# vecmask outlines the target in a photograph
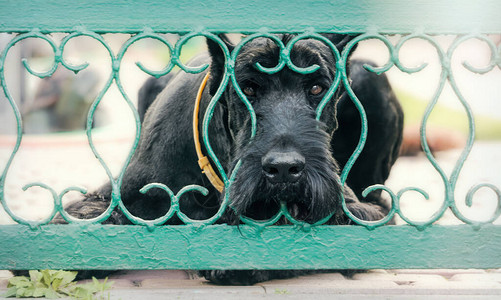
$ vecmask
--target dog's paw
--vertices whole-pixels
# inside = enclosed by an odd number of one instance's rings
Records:
[[[271,275],[270,271],[262,270],[205,270],[203,271],[199,271],[200,276],[202,276],[206,279],[213,283],[221,285],[252,285],[258,282],[269,280]]]
[[[385,216],[381,210],[379,206],[368,203],[357,202],[347,203],[348,210],[356,217],[361,220],[370,221],[376,221],[384,218]],[[352,220],[348,219],[348,224],[351,224]]]

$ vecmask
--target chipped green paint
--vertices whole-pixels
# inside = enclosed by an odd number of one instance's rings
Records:
[[[463,43],[471,39],[477,39],[487,44],[491,52],[491,59],[484,68],[471,67],[466,61],[463,66],[472,72],[483,74],[501,66],[501,50],[485,34],[501,32],[501,2],[492,0],[479,2],[467,1],[403,1],[399,0],[313,1],[304,4],[291,1],[250,1],[229,0],[222,4],[215,1],[88,1],[82,4],[67,0],[51,1],[3,1],[0,13],[0,32],[18,32],[2,51],[0,58],[0,84],[17,122],[17,142],[0,176],[0,203],[9,215],[21,225],[0,226],[0,269],[47,268],[139,269],[170,268],[197,269],[222,268],[443,268],[500,267],[501,226],[490,224],[501,215],[501,192],[499,187],[486,183],[471,186],[465,199],[455,199],[456,182],[474,143],[474,118],[468,104],[457,86],[450,62],[455,50]],[[368,39],[379,39],[387,47],[390,57],[384,66],[377,68],[366,66],[369,71],[383,73],[394,67],[406,73],[416,73],[426,68],[426,64],[413,68],[406,67],[400,62],[399,51],[410,39],[422,39],[436,49],[442,68],[439,84],[422,119],[421,141],[429,162],[440,176],[445,190],[443,204],[428,220],[419,222],[408,219],[400,210],[400,198],[405,192],[414,191],[428,198],[426,191],[413,186],[395,192],[383,185],[368,186],[365,193],[378,189],[384,190],[391,197],[392,207],[387,217],[375,222],[358,220],[342,202],[345,213],[359,226],[324,226],[325,219],[310,225],[293,219],[284,204],[275,217],[259,222],[244,217],[240,228],[223,225],[213,225],[230,206],[229,191],[239,168],[239,163],[232,174],[227,174],[212,150],[208,128],[215,108],[226,86],[231,82],[250,113],[252,124],[251,139],[256,131],[256,117],[252,106],[238,86],[233,69],[237,55],[244,44],[257,37],[268,37],[280,47],[280,62],[273,69],[255,65],[260,71],[271,74],[286,67],[303,74],[313,72],[317,66],[302,68],[295,66],[289,56],[293,44],[301,39],[312,38],[327,43],[336,60],[337,72],[334,81],[317,109],[317,119],[321,118],[323,109],[342,84],[359,111],[362,127],[359,144],[341,173],[341,184],[345,183],[351,168],[364,147],[368,129],[365,111],[350,86],[346,71],[346,59],[355,44]],[[36,72],[23,60],[26,70],[39,78],[51,76],[59,66],[77,72],[87,68],[87,64],[73,66],[64,60],[63,53],[67,43],[77,36],[86,36],[98,41],[110,56],[111,71],[104,86],[89,110],[86,131],[90,148],[112,182],[112,204],[102,215],[90,220],[77,220],[62,209],[62,197],[70,191],[87,192],[79,187],[68,187],[59,193],[45,183],[36,182],[25,185],[24,190],[36,186],[46,189],[51,193],[54,203],[52,214],[42,221],[28,221],[15,215],[7,205],[4,188],[10,166],[21,144],[22,136],[22,117],[5,81],[4,62],[11,48],[26,38],[36,38],[47,42],[54,52],[54,62],[47,72]],[[153,188],[163,190],[172,204],[168,213],[155,220],[144,220],[131,215],[122,203],[120,194],[122,177],[139,141],[140,125],[138,114],[121,83],[120,70],[122,59],[131,45],[142,39],[155,39],[166,45],[171,55],[170,63],[161,71],[152,71],[137,63],[138,68],[155,77],[164,76],[176,66],[189,73],[200,73],[207,69],[207,65],[195,68],[184,65],[179,59],[184,44],[198,35],[208,38],[219,44],[226,58],[226,66],[221,85],[209,105],[203,120],[203,141],[226,186],[226,196],[217,214],[206,220],[191,220],[179,209],[178,200],[183,193],[208,193],[203,186],[187,185],[176,194],[165,184],[151,183],[140,189],[143,193]],[[91,128],[96,108],[113,83],[117,86],[136,121],[136,136],[125,163],[116,179],[94,146]],[[447,83],[452,87],[464,109],[470,128],[467,144],[449,176],[445,173],[429,149],[426,138],[427,121]],[[469,219],[458,210],[455,202],[464,201],[471,206],[475,193],[483,187],[496,192],[498,204],[490,219],[482,222]],[[355,33],[360,34],[340,51],[319,32]],[[248,34],[231,53],[217,36],[217,32],[243,32]],[[135,226],[99,226],[118,206]],[[110,32],[131,33],[116,55],[101,35]],[[456,226],[432,226],[448,209],[465,224]],[[433,38],[434,33],[459,35],[448,50],[444,50]],[[299,34],[287,46],[274,36],[274,32],[294,32]],[[66,226],[47,225],[58,212],[71,224]],[[160,34],[166,32],[180,33],[181,37],[174,46]],[[397,214],[409,225],[403,226],[383,226]],[[186,225],[171,227],[162,225],[176,214]],[[59,45],[46,33],[67,32]],[[403,35],[395,46],[384,34],[398,33]],[[271,226],[282,216],[296,226]],[[109,249],[122,249],[110,253]]]
[[[185,33],[204,28],[210,31],[255,32],[264,27],[271,31],[302,32],[312,27],[321,32],[363,32],[370,28],[375,28],[382,33],[409,33],[417,30],[429,33],[450,34],[476,32],[499,33],[501,22],[499,15],[499,2],[495,0],[472,1],[468,0],[423,0],[419,1],[383,0],[316,0],[304,1],[276,0],[255,0],[251,2],[239,0],[212,1],[202,0],[182,0],[170,1],[136,0],[123,1],[99,0],[78,1],[66,0],[19,0],[2,0],[0,14],[0,31],[25,32],[37,28],[45,32],[61,31],[70,32],[81,26],[96,32],[140,32],[147,26],[158,32],[180,32]]]
[[[306,232],[290,226],[277,226],[260,229],[245,225],[240,226],[216,225],[198,227],[194,226],[161,226],[150,232],[145,226],[110,226],[90,225],[83,228],[77,225],[48,225],[34,231],[23,225],[7,225],[0,232],[0,239],[7,242],[0,249],[0,266],[4,268],[22,269],[31,268],[57,268],[70,269],[74,268],[119,269],[211,269],[215,268],[236,269],[281,269],[298,268],[321,269],[330,268],[334,269],[401,268],[501,268],[501,233],[498,226],[488,225],[476,230],[470,226],[434,226],[421,232],[410,226],[386,226],[370,231],[360,226],[321,226]]]

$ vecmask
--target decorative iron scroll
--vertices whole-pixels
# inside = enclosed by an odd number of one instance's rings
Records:
[[[490,219],[481,222],[469,219],[460,212],[456,204],[455,190],[460,172],[473,146],[475,135],[475,125],[472,111],[457,85],[450,63],[455,50],[463,43],[474,38],[489,46],[491,55],[489,64],[479,69],[463,61],[463,67],[472,72],[482,74],[501,67],[501,49],[492,42],[486,35],[474,34],[458,36],[446,52],[432,36],[422,33],[404,35],[396,45],[392,44],[387,37],[374,31],[361,34],[348,43],[341,53],[328,39],[312,30],[297,35],[286,45],[272,33],[264,31],[246,35],[230,54],[224,42],[216,35],[205,31],[193,32],[183,35],[174,46],[161,35],[148,29],[131,36],[122,46],[118,53],[114,54],[111,48],[100,34],[80,28],[66,35],[58,46],[50,36],[37,30],[16,35],[7,45],[0,56],[0,82],[4,93],[16,118],[17,126],[17,139],[14,148],[0,176],[0,202],[10,217],[18,223],[35,227],[48,224],[58,212],[70,223],[87,224],[96,224],[105,221],[117,206],[133,224],[151,227],[163,224],[175,215],[186,224],[213,225],[230,206],[229,191],[241,164],[238,163],[231,174],[227,174],[214,152],[210,142],[209,127],[216,105],[227,86],[231,81],[238,95],[247,108],[251,117],[252,129],[250,133],[251,139],[256,133],[256,117],[253,107],[239,86],[234,71],[236,57],[245,44],[259,37],[265,37],[274,42],[280,49],[279,63],[274,67],[266,68],[258,64],[256,67],[262,72],[272,74],[286,68],[302,74],[314,72],[318,68],[317,64],[302,69],[294,65],[289,55],[295,43],[303,39],[316,39],[326,44],[330,49],[336,61],[336,73],[335,78],[316,110],[316,117],[320,120],[323,110],[341,84],[345,88],[360,114],[362,128],[358,145],[341,173],[341,185],[344,185],[351,169],[364,147],[368,132],[366,115],[363,107],[350,86],[346,68],[348,55],[357,43],[370,39],[380,40],[388,49],[390,59],[381,67],[363,66],[369,71],[379,74],[384,73],[394,66],[405,73],[417,73],[426,68],[427,64],[412,68],[403,65],[399,58],[400,49],[411,39],[422,39],[435,48],[442,68],[438,87],[427,107],[421,123],[420,137],[423,148],[427,158],[441,178],[445,188],[443,205],[426,221],[416,222],[405,216],[400,209],[400,199],[405,192],[412,191],[419,192],[425,199],[429,197],[426,191],[420,188],[408,187],[398,191],[393,191],[385,185],[376,185],[365,188],[364,195],[376,190],[385,191],[391,198],[391,209],[386,217],[378,221],[366,221],[356,218],[348,209],[343,198],[342,204],[344,212],[356,223],[371,229],[388,223],[396,214],[410,225],[420,229],[425,228],[442,217],[449,208],[461,222],[476,226],[491,223],[501,215],[501,190],[492,184],[482,183],[472,186],[467,193],[465,201],[468,206],[472,205],[474,195],[480,189],[485,188],[493,190],[497,196],[497,207]],[[99,93],[88,112],[86,132],[90,148],[106,172],[112,186],[112,201],[107,210],[100,216],[89,220],[82,220],[74,218],[63,209],[62,199],[69,191],[77,191],[85,195],[86,190],[79,187],[68,187],[59,193],[45,183],[35,182],[23,186],[23,191],[36,186],[51,192],[55,206],[50,216],[40,221],[29,221],[19,217],[8,207],[5,195],[5,180],[12,162],[20,146],[23,135],[21,114],[10,92],[5,80],[4,68],[7,55],[14,45],[27,38],[38,38],[49,44],[54,54],[54,63],[48,71],[36,73],[24,59],[23,65],[29,73],[40,78],[51,76],[60,65],[76,73],[87,68],[89,64],[73,65],[64,60],[63,54],[66,44],[74,38],[82,36],[89,37],[99,42],[107,51],[111,60],[111,72],[104,87]],[[211,218],[204,220],[192,220],[180,210],[179,199],[184,193],[195,192],[207,195],[208,191],[203,186],[191,185],[185,186],[176,194],[166,185],[158,183],[149,183],[139,191],[145,193],[151,189],[162,189],[171,202],[171,207],[165,215],[155,220],[146,220],[133,216],[122,203],[120,194],[122,179],[139,142],[141,124],[137,111],[123,87],[119,73],[124,55],[131,45],[142,39],[156,39],[167,47],[171,57],[169,63],[161,71],[151,71],[139,62],[135,63],[143,72],[158,78],[172,71],[176,66],[189,73],[200,73],[207,69],[208,65],[190,67],[181,62],[180,57],[183,46],[194,37],[204,37],[217,43],[223,52],[226,60],[225,68],[221,83],[210,103],[203,119],[203,140],[209,156],[215,163],[225,185],[225,197],[217,213]],[[114,178],[108,166],[94,146],[91,128],[96,109],[105,94],[114,82],[134,115],[136,127],[136,134],[132,147],[118,176]],[[430,150],[426,137],[426,124],[447,82],[450,84],[465,112],[468,120],[469,130],[467,142],[449,177],[445,173]],[[283,217],[287,218],[291,223],[303,227],[316,226],[325,223],[331,216],[310,225],[294,219],[288,212],[286,205],[282,203],[280,211],[268,221],[257,221],[241,216],[242,223],[258,227],[271,226]]]

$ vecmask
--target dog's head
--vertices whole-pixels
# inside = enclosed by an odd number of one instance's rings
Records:
[[[241,165],[230,189],[231,206],[237,216],[243,215],[256,219],[268,219],[278,212],[281,202],[286,203],[290,213],[294,218],[310,222],[315,222],[338,210],[342,191],[339,180],[337,164],[331,153],[331,137],[337,126],[336,118],[335,99],[332,99],[324,109],[319,122],[316,118],[316,109],[333,83],[336,75],[336,62],[334,53],[324,42],[314,39],[298,40],[289,55],[294,66],[303,68],[316,65],[320,68],[309,74],[301,74],[286,67],[274,74],[263,73],[257,68],[257,64],[267,68],[275,67],[279,64],[280,47],[270,39],[262,37],[252,40],[243,46],[235,62],[235,71],[236,81],[255,111],[257,125],[255,137],[251,140],[251,115],[237,94],[235,87],[229,84],[220,102],[227,112],[227,131],[232,141],[231,164],[229,168],[232,172],[237,161],[241,160]],[[225,61],[219,46],[213,42],[209,42],[209,51],[212,57],[210,91],[214,95],[219,86]],[[325,35],[340,50],[352,37],[342,35]],[[294,37],[290,35],[278,36],[285,45]],[[230,50],[234,48],[227,39],[222,37]]]

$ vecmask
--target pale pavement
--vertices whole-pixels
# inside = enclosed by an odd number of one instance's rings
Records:
[[[249,287],[234,287],[214,286],[190,272],[171,270],[158,271],[132,271],[111,276],[114,288],[109,293],[111,299],[226,299],[274,298],[331,299],[335,298],[350,299],[368,298],[373,299],[501,299],[501,270],[375,270],[346,277],[338,273],[312,275],[293,279],[266,282]],[[26,138],[9,171],[6,186],[6,195],[10,206],[15,213],[31,219],[40,219],[51,211],[51,200],[48,192],[36,187],[24,192],[20,188],[27,183],[38,181],[46,183],[58,192],[71,185],[83,185],[91,190],[106,180],[106,175],[91,153],[83,136],[79,137],[64,136],[53,138],[48,142]],[[441,202],[442,190],[440,181],[423,155],[411,158],[400,158],[387,185],[395,191],[409,185],[421,187],[430,193],[430,201],[422,200],[419,195],[402,201],[402,208],[408,216],[418,219],[426,219]],[[501,187],[499,174],[501,158],[501,143],[479,143],[474,149],[460,177],[459,195],[475,184],[481,182],[489,182]],[[116,174],[127,152],[128,138],[115,135],[111,137],[105,132],[94,136],[99,151]],[[469,215],[473,218],[486,218],[494,209],[491,192],[486,191],[484,195],[479,194]],[[458,157],[460,149],[437,154],[438,160],[448,173]],[[4,164],[12,149],[7,138],[0,141],[0,163]],[[0,271],[0,290],[5,290],[10,271]],[[459,223],[448,213],[441,222],[446,224]],[[12,223],[3,211],[0,217],[1,224]]]

